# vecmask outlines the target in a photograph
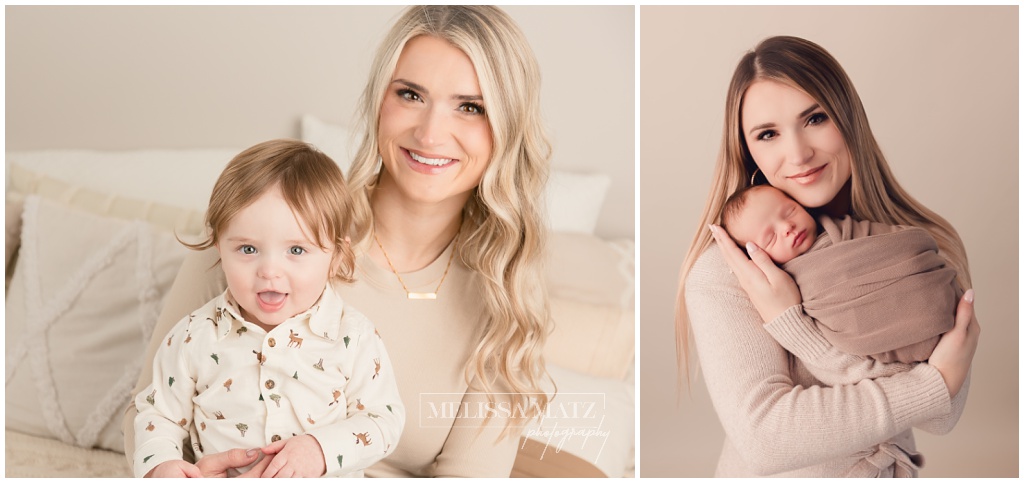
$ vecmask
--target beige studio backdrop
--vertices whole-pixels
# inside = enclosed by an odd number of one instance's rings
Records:
[[[700,376],[676,403],[673,310],[679,269],[707,196],[721,135],[726,88],[739,58],[762,38],[780,34],[800,36],[819,43],[836,57],[852,79],[864,103],[873,130],[898,180],[912,195],[951,222],[966,244],[977,301],[976,313],[982,328],[967,407],[957,427],[945,437],[914,431],[926,462],[920,476],[1018,476],[1018,7],[640,7],[640,107],[639,235],[640,248],[640,476],[712,476],[724,436]]]
[[[325,121],[352,127],[356,105],[367,78],[373,53],[404,7],[312,6],[294,7],[272,6],[51,7],[7,6],[6,13],[6,150],[55,149],[243,148],[268,139],[299,136],[299,119],[307,113]],[[563,171],[608,174],[612,180],[595,232],[605,238],[634,237],[634,6],[543,7],[509,6],[504,9],[519,23],[539,60],[542,76],[542,107],[553,145],[552,167]]]

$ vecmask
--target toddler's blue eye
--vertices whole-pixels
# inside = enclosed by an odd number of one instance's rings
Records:
[[[256,248],[250,245],[243,245],[243,246],[239,248],[239,251],[244,254],[250,255],[256,253]]]
[[[301,255],[305,253],[306,251],[303,247],[294,246],[289,249],[289,253],[292,255]]]

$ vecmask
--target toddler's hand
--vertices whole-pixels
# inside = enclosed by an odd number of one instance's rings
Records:
[[[159,464],[148,473],[145,477],[162,478],[200,478],[203,476],[199,468],[192,464],[182,460],[170,460]]]
[[[286,440],[280,440],[261,449],[266,455],[275,455],[261,477],[279,477],[283,478],[300,477],[322,477],[326,471],[326,464],[323,458],[323,451],[318,441],[312,435],[299,435]]]

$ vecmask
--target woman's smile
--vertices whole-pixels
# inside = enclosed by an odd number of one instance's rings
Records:
[[[798,184],[805,185],[811,184],[816,181],[828,166],[828,163],[823,165],[788,177]]]
[[[458,163],[458,159],[449,158],[439,155],[421,153],[417,153],[405,148],[401,148],[401,152],[405,155],[407,162],[414,171],[425,174],[438,174]]]

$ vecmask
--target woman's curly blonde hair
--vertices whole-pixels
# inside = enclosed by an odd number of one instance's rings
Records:
[[[468,382],[478,380],[487,394],[496,388],[513,393],[514,408],[529,408],[528,415],[538,414],[550,400],[539,384],[546,375],[542,350],[551,328],[542,264],[546,238],[542,194],[547,179],[551,148],[541,119],[539,66],[529,44],[515,22],[501,9],[489,6],[415,6],[406,10],[387,35],[378,50],[361,100],[360,119],[364,133],[349,175],[349,185],[355,199],[355,231],[352,240],[362,242],[368,235],[374,222],[369,199],[379,177],[377,166],[379,147],[377,139],[381,107],[403,48],[410,39],[423,35],[443,39],[465,53],[473,63],[481,89],[493,142],[493,154],[480,182],[464,208],[459,251],[461,261],[480,277],[487,312],[481,337],[467,365],[465,376]]]

